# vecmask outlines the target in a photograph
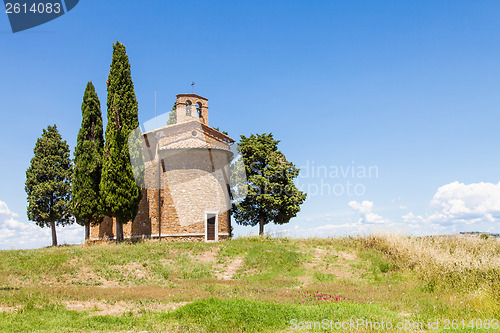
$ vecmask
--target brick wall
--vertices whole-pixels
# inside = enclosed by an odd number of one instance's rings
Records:
[[[163,160],[164,170],[160,165],[161,179],[161,188],[158,190],[158,159],[146,163],[146,184],[150,184],[151,188],[143,190],[143,197],[139,205],[138,213],[134,221],[124,225],[123,229],[125,238],[132,238],[136,239],[153,237],[158,237],[159,231],[159,224],[158,205],[161,204],[161,235],[166,237],[181,240],[178,235],[186,234],[194,240],[205,240],[205,213],[218,213],[218,227],[219,239],[227,238],[230,232],[230,201],[227,187],[228,167],[228,151],[213,149],[187,149],[185,150],[166,150],[161,152],[160,156]],[[114,219],[107,217],[100,225],[91,227],[91,240],[114,239],[116,228]]]
[[[207,213],[217,213],[219,240],[227,239],[231,231],[231,221],[229,211],[231,207],[228,190],[228,165],[230,153],[229,144],[233,140],[208,126],[208,112],[207,99],[194,94],[179,94],[177,98],[177,124],[161,128],[144,134],[143,146],[145,159],[145,170],[143,195],[136,218],[122,227],[125,239],[139,240],[143,238],[154,238],[160,235],[171,241],[205,241],[205,221]],[[115,238],[116,222],[112,217],[106,217],[100,225],[91,227],[90,238],[92,242]],[[188,100],[193,106],[191,115],[186,115],[185,105]],[[200,118],[196,112],[196,105],[199,101]]]

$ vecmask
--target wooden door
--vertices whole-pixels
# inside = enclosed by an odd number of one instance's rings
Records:
[[[216,216],[213,214],[208,214],[207,217],[207,231],[206,229],[207,237],[207,241],[215,241],[216,225]]]

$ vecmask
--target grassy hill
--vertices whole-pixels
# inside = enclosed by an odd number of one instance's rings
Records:
[[[356,325],[348,327],[354,332],[382,331],[373,325],[390,322],[394,329],[399,322],[411,331],[450,331],[445,328],[446,321],[456,319],[458,327],[470,332],[472,326],[489,325],[484,331],[491,332],[500,316],[500,239],[485,239],[472,235],[460,235],[445,237],[407,237],[392,235],[319,239],[300,239],[242,238],[220,243],[182,243],[148,242],[136,244],[80,246],[66,246],[34,250],[0,251],[0,331],[19,332],[109,331],[118,332],[140,331],[167,332],[261,332],[324,331],[336,326],[343,331],[340,325],[354,321]],[[437,321],[440,329],[432,329],[431,324]]]

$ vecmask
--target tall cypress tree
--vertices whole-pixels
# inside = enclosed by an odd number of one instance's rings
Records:
[[[167,121],[167,125],[172,125],[177,123],[177,112],[176,110],[177,104],[178,103],[174,102],[173,106],[169,114],[169,117]]]
[[[62,138],[57,129],[56,125],[44,129],[41,138],[37,139],[34,150],[34,156],[29,167],[26,172],[26,177],[25,190],[27,194],[28,204],[27,213],[28,219],[35,222],[38,226],[43,227],[50,226],[52,233],[52,245],[57,247],[56,225],[65,225],[73,223],[70,207],[70,198],[72,167],[69,148],[66,142]]]
[[[101,211],[99,187],[101,180],[104,141],[103,134],[103,127],[100,102],[92,82],[88,82],[84,95],[81,108],[82,114],[82,121],[80,130],[77,139],[77,144],[74,155],[74,161],[75,165],[72,186],[72,202],[73,212],[77,222],[81,225],[85,226],[85,239],[87,240],[89,236],[91,223],[101,223],[103,216]]]
[[[135,182],[129,149],[129,135],[139,126],[138,117],[138,106],[132,81],[129,61],[124,45],[117,41],[113,46],[113,53],[110,71],[107,82],[107,125],[105,135],[104,158],[100,188],[103,210],[108,215],[116,218],[116,243],[123,241],[123,224],[134,219],[138,211],[138,206],[142,195],[140,187]],[[132,152],[138,147],[130,147]]]

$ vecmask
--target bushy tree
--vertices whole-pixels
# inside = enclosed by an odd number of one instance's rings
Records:
[[[242,202],[233,206],[233,214],[237,223],[243,225],[259,226],[259,235],[264,235],[264,225],[269,223],[282,224],[288,223],[300,210],[300,205],[306,200],[306,194],[298,190],[292,180],[298,176],[300,170],[292,163],[287,161],[283,153],[278,150],[278,140],[274,140],[272,133],[266,134],[252,135],[248,137],[241,136],[239,147],[245,165],[248,187],[248,194]]]
[[[52,232],[52,245],[57,247],[56,225],[65,225],[73,223],[70,206],[70,199],[72,168],[72,164],[70,158],[70,151],[66,141],[63,141],[61,136],[58,131],[56,125],[45,128],[41,136],[36,142],[34,150],[34,156],[31,161],[30,165],[26,172],[26,177],[25,190],[27,194],[28,203],[27,214],[29,220],[33,221],[40,227],[50,227]]]
[[[103,209],[106,214],[116,218],[116,238],[117,242],[123,241],[123,224],[134,219],[138,211],[138,206],[142,196],[140,187],[135,181],[131,159],[130,151],[137,155],[142,153],[134,151],[141,145],[139,140],[133,141],[134,147],[130,146],[129,135],[139,126],[138,117],[138,106],[131,76],[130,64],[124,45],[117,41],[113,46],[113,53],[110,71],[107,82],[107,117],[108,121],[106,126],[103,167],[100,188]]]
[[[81,108],[82,114],[82,121],[80,130],[77,139],[77,144],[74,155],[74,172],[72,186],[72,201],[73,213],[76,219],[76,222],[85,227],[85,239],[88,239],[90,231],[90,225],[101,222],[103,217],[100,199],[99,187],[101,180],[104,144],[102,115],[101,114],[100,102],[92,82],[88,82],[84,95]]]

